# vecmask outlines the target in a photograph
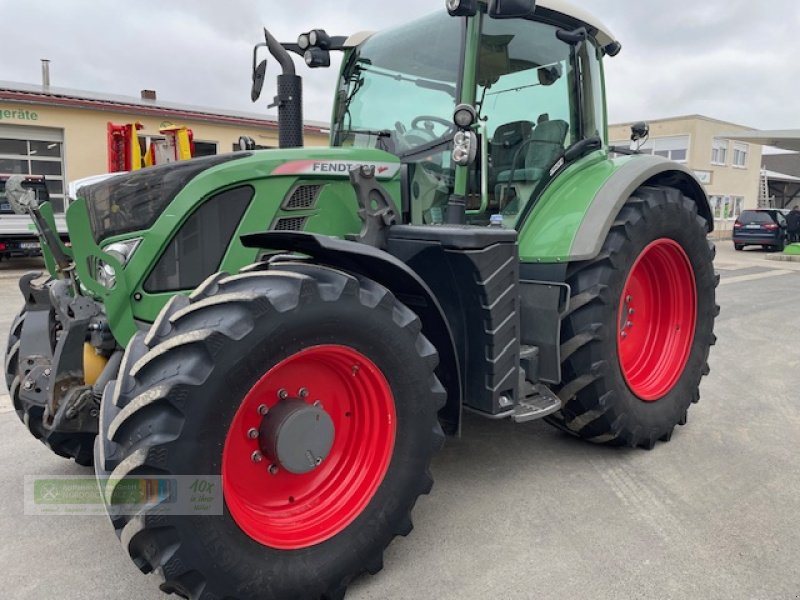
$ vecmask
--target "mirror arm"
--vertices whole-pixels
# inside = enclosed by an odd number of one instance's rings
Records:
[[[68,256],[62,252],[60,241],[40,212],[39,207],[30,206],[28,209],[29,213],[35,224],[40,234],[44,239],[55,260],[58,267],[62,272],[71,269],[72,263]]]

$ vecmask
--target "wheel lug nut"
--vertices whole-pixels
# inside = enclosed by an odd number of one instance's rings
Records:
[[[307,389],[305,388],[301,388],[298,393],[298,394],[301,398],[305,398],[308,397],[309,393]]]
[[[633,316],[635,313],[635,309],[631,308],[630,308],[628,312],[629,315]]]
[[[269,466],[268,471],[270,474],[274,476],[278,474],[278,466],[274,464],[273,464]]]
[[[269,412],[269,408],[266,405],[262,404],[258,407],[258,413],[263,416],[267,414]]]
[[[318,407],[320,407],[322,404],[320,400],[318,400],[313,403],[313,406]]]
[[[626,298],[626,302],[630,303],[633,299],[631,295],[628,295]]]
[[[288,392],[284,389],[282,389],[278,391],[278,398],[281,400],[286,400],[288,397]]]
[[[626,322],[626,328],[630,329],[631,328],[633,327],[633,323],[631,321],[627,321],[629,322]]]
[[[627,332],[623,331],[621,334],[622,339],[623,338],[627,338],[628,336]]]
[[[254,439],[258,438],[259,434],[259,432],[256,428],[252,428],[250,429],[249,429],[247,434],[250,439]]]
[[[254,451],[251,456],[251,458],[252,462],[257,463],[261,462],[263,458],[263,455],[258,451]]]
[[[33,383],[29,380],[25,382],[23,387],[24,387],[25,390],[31,390],[33,387]]]

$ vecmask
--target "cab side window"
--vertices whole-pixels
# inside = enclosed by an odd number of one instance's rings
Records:
[[[548,24],[533,21],[484,19],[479,57],[477,94],[481,117],[485,118],[489,143],[489,166],[488,179],[489,207],[491,212],[500,212],[509,217],[518,214],[530,199],[539,182],[545,178],[564,150],[578,136],[572,99],[574,80],[569,46],[556,37],[556,29]]]

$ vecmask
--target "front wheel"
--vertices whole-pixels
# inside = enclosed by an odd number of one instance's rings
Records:
[[[569,265],[568,278],[572,294],[567,316],[563,319],[561,352],[564,383],[558,391],[564,409],[550,419],[552,423],[593,442],[652,448],[658,440],[668,441],[676,425],[686,424],[688,407],[699,400],[699,381],[709,371],[707,363],[710,348],[715,342],[713,326],[718,310],[715,301],[716,276],[713,269],[714,247],[707,239],[707,222],[698,215],[695,203],[673,188],[642,187],[625,203],[596,260]]]
[[[114,500],[120,477],[148,478],[192,474],[220,476],[225,510],[221,516],[172,516],[159,514],[159,507],[146,508],[134,517],[112,514],[116,529],[136,565],[144,572],[157,571],[164,579],[162,590],[186,597],[232,599],[341,598],[349,581],[362,572],[380,571],[383,551],[393,538],[411,531],[410,512],[419,495],[431,491],[430,459],[444,439],[437,417],[446,395],[434,374],[438,353],[422,334],[418,317],[376,282],[314,265],[283,263],[270,270],[229,277],[214,276],[190,298],[175,297],[146,336],[138,334],[127,348],[119,380],[108,387],[103,402],[96,463],[108,500]]]

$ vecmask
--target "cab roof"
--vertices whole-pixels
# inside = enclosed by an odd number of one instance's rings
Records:
[[[576,26],[585,25],[590,33],[597,41],[602,48],[617,41],[616,37],[602,22],[587,11],[566,0],[537,0],[536,10],[545,13],[557,20],[564,20],[564,17],[575,22]],[[370,31],[363,31],[351,35],[344,44],[345,48],[355,47],[361,44],[371,37],[376,32]]]
[[[541,10],[570,18],[586,26],[602,47],[604,47],[618,40],[613,34],[602,22],[589,12],[567,0],[537,0],[537,11]]]

